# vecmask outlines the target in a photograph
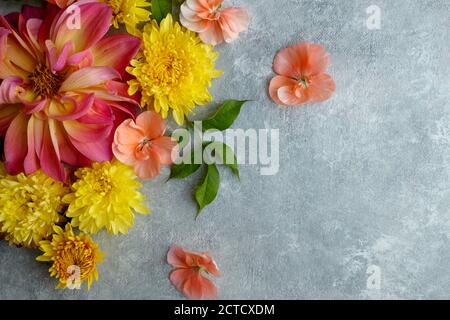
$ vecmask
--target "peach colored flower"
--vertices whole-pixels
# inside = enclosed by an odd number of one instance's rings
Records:
[[[22,13],[0,17],[0,137],[5,137],[5,169],[11,176],[23,172],[30,174],[40,169],[55,180],[64,181],[66,177],[65,164],[77,167],[88,165],[92,161],[101,162],[111,160],[113,156],[111,146],[115,129],[125,118],[134,117],[134,111],[139,104],[127,94],[128,86],[122,79],[125,75],[125,68],[140,49],[140,39],[127,35],[120,34],[106,36],[111,23],[112,11],[106,4],[96,3],[85,3],[78,6],[82,28],[78,29],[71,26],[72,12],[68,9],[60,9],[53,5],[48,5],[46,9],[28,6],[24,6]]]
[[[211,274],[216,277],[220,275],[216,264],[209,253],[199,253],[187,251],[179,246],[172,246],[168,253],[167,258],[168,263],[175,268],[170,275],[170,280],[177,289],[189,299],[214,299],[217,295],[217,289],[214,283],[203,275],[203,273]]]
[[[228,43],[238,38],[240,32],[246,31],[248,27],[250,19],[246,10],[242,8],[231,7],[222,9],[223,0],[186,0],[181,7],[180,22],[188,29],[198,33],[203,42],[213,45],[219,44],[225,41]]]
[[[293,106],[309,102],[323,102],[331,97],[336,88],[335,83],[331,76],[325,73],[330,63],[330,54],[318,44],[314,44],[303,42],[283,49],[277,53],[273,65],[274,71],[279,75],[273,78],[270,83],[269,92],[272,99],[278,104],[286,106]]]
[[[153,111],[145,111],[137,117],[136,122],[131,119],[125,120],[116,130],[112,147],[114,154],[118,160],[127,165],[134,166],[136,175],[143,179],[150,179],[160,175],[160,165],[172,165],[172,152],[178,143],[171,138],[164,136],[166,125],[164,121],[160,115]]]

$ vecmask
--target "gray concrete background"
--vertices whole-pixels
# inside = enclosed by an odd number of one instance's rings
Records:
[[[33,261],[39,252],[0,245],[0,298],[41,299],[176,299],[182,297],[169,282],[168,274],[171,269],[164,261],[170,244],[179,244],[193,250],[210,250],[223,273],[216,281],[222,299],[293,299],[450,298],[450,63],[450,2],[446,0],[279,0],[243,0],[225,2],[247,7],[252,15],[251,29],[234,44],[217,47],[221,54],[218,65],[226,74],[214,83],[213,92],[217,102],[230,98],[255,99],[242,110],[235,128],[280,128],[280,172],[274,176],[259,176],[259,166],[241,166],[242,181],[238,183],[227,170],[221,170],[222,183],[218,199],[196,222],[193,217],[197,208],[190,195],[199,176],[186,181],[164,183],[164,176],[144,186],[154,215],[136,217],[135,226],[128,235],[116,237],[101,234],[95,237],[107,255],[99,268],[101,280],[88,291],[60,291],[53,289],[57,282],[47,275],[47,265]],[[323,104],[287,109],[277,107],[267,96],[268,81],[272,78],[271,62],[278,49],[302,40],[320,43],[331,52],[333,64],[330,71],[337,83],[337,91],[331,100]],[[366,7],[376,3],[382,10],[382,30],[370,31],[365,27]],[[381,267],[381,290],[368,290],[366,270],[371,264]],[[0,2],[1,12],[5,13],[20,7],[14,3]],[[200,114],[210,114],[217,105],[213,104]]]

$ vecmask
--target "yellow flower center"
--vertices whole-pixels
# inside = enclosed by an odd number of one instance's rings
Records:
[[[102,172],[95,172],[96,176],[97,174],[95,185],[94,183],[93,189],[97,192],[104,196],[105,195],[107,194],[112,190],[113,186],[112,187],[113,182],[111,179],[110,175],[106,172],[104,171],[100,171]]]
[[[58,92],[61,86],[64,76],[65,75],[59,74],[54,74],[46,65],[42,64],[38,64],[33,72],[29,75],[29,79],[31,83],[33,90],[37,95],[46,97],[50,97],[55,96]]]
[[[86,279],[91,273],[95,271],[96,265],[96,258],[95,249],[90,246],[91,245],[78,236],[74,236],[72,239],[59,243],[54,259],[54,263],[52,267],[52,273],[58,275],[61,282],[66,283],[70,276],[76,275],[76,271],[72,268],[79,268],[80,281]]]

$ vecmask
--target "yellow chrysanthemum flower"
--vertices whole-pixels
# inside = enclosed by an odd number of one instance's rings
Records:
[[[6,176],[0,180],[0,223],[1,227],[0,231],[5,234],[5,239],[14,244],[27,247],[37,247],[40,241],[49,238],[53,232],[53,225],[64,222],[64,218],[60,213],[65,207],[62,199],[69,191],[63,184],[54,180],[43,173],[39,171],[31,175],[20,174],[16,176]]]
[[[40,249],[44,254],[36,258],[37,261],[54,262],[49,270],[51,276],[59,280],[57,288],[64,288],[68,287],[72,289],[79,288],[85,280],[89,289],[93,280],[98,281],[98,277],[97,264],[101,262],[103,255],[99,250],[99,246],[88,236],[83,234],[75,235],[70,224],[67,224],[64,231],[59,225],[54,227],[55,234],[53,236],[51,241],[40,241]]]
[[[78,179],[72,186],[73,193],[69,194],[64,197],[63,201],[69,205],[66,216],[73,218],[71,223],[74,227],[78,227],[81,231],[94,234],[103,228],[106,228],[108,232],[117,235],[119,232],[125,234],[134,223],[134,215],[133,210],[138,213],[145,214],[149,213],[148,209],[144,204],[145,197],[137,189],[141,187],[141,184],[137,182],[133,169],[117,161],[111,162],[95,163],[90,167],[82,168],[77,170],[75,174]]]
[[[144,8],[148,8],[152,5],[146,0],[99,0],[102,2],[108,4],[111,8],[113,12],[113,18],[112,23],[115,28],[119,28],[119,24],[125,25],[127,32],[131,34],[136,35],[140,34],[138,27],[140,23],[149,21],[151,13]]]
[[[220,76],[222,72],[214,69],[214,63],[219,54],[213,50],[213,46],[203,44],[196,34],[180,26],[178,22],[174,23],[170,13],[159,25],[154,21],[145,26],[142,37],[143,49],[140,55],[135,59],[131,61],[131,66],[126,69],[131,74],[137,78],[129,81],[129,94],[133,95],[140,89],[142,94],[141,105],[152,108],[166,119],[170,107],[174,118],[178,124],[183,125],[185,116],[197,105],[203,105],[213,100],[208,90],[211,85],[211,79]]]

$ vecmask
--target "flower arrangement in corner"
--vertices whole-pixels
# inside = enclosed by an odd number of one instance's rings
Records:
[[[48,0],[43,7],[23,6],[22,12],[0,17],[0,143],[1,148],[0,177],[0,238],[19,247],[39,249],[42,253],[36,260],[50,263],[49,274],[58,280],[57,288],[81,288],[85,282],[88,288],[98,279],[97,267],[104,255],[91,237],[101,231],[115,235],[126,234],[133,225],[135,214],[150,214],[145,197],[140,191],[141,184],[138,179],[152,179],[160,175],[161,166],[171,166],[170,179],[184,179],[206,166],[204,178],[194,192],[199,213],[216,198],[220,183],[220,175],[216,163],[174,163],[174,154],[179,154],[180,142],[170,136],[166,119],[171,117],[178,126],[193,127],[189,117],[197,106],[203,106],[213,100],[209,90],[213,80],[221,76],[222,71],[214,69],[218,55],[214,45],[235,41],[249,26],[249,15],[245,9],[222,7],[223,0],[90,0]],[[320,45],[301,43],[282,50],[276,56],[273,67],[277,74],[269,84],[269,95],[279,105],[290,106],[328,100],[335,90],[335,82],[326,72],[330,61],[329,55]],[[210,253],[197,253],[173,245],[167,254],[167,262],[174,267],[169,279],[180,292],[190,299],[211,299],[217,296],[217,287],[206,275],[219,276],[219,270]],[[201,121],[203,129],[227,130],[238,116],[246,100],[226,100],[212,117]],[[226,165],[238,179],[239,172],[234,151],[222,142],[204,142],[199,148],[214,148],[222,158],[231,156],[232,161]],[[171,10],[179,4],[180,23],[174,20]],[[118,28],[127,33],[108,32]]]
[[[0,170],[0,237],[18,247],[40,249],[43,253],[36,259],[50,264],[49,274],[58,280],[57,288],[79,288],[86,282],[88,289],[98,277],[97,267],[104,255],[91,237],[102,230],[114,235],[126,234],[133,225],[135,214],[149,214],[145,197],[139,190],[141,185],[138,179],[152,179],[159,175],[161,166],[170,166],[179,143],[169,136],[165,119],[171,117],[180,126],[189,122],[188,117],[196,106],[201,106],[213,101],[209,90],[213,80],[223,73],[214,68],[218,55],[213,45],[236,39],[248,26],[249,18],[245,10],[238,8],[221,9],[222,0],[209,1],[191,0],[181,3],[169,0],[49,0],[40,7],[24,6],[21,12],[0,17],[0,139],[2,143]],[[179,271],[170,278],[179,291],[192,298],[213,298],[216,293],[215,285],[205,278]],[[215,263],[209,255],[192,253],[177,247],[170,251],[170,262],[182,270],[207,263],[206,269],[218,275]],[[197,292],[187,292],[179,282],[189,276],[197,283]],[[180,24],[172,16],[173,5],[180,5]],[[183,263],[173,257],[182,253],[188,261]],[[127,33],[108,32],[116,27]]]

